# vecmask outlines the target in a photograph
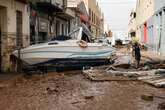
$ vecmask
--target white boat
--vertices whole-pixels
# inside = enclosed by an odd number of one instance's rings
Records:
[[[34,45],[28,47],[20,50],[20,59],[27,63],[27,64],[32,65],[51,64],[56,64],[60,62],[58,61],[62,61],[69,64],[72,62],[73,64],[75,61],[82,62],[80,61],[88,63],[88,61],[105,60],[109,59],[115,52],[115,49],[108,45],[109,44],[99,43],[91,43],[90,40],[90,36],[91,36],[88,29],[83,27],[79,27],[76,29],[67,36],[58,36],[52,39],[48,42]],[[17,58],[18,56],[18,50],[17,50],[12,53],[16,56]],[[70,60],[69,62],[67,61]]]

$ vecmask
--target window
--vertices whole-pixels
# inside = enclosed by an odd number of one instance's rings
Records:
[[[93,10],[92,12],[92,24],[93,22]]]
[[[134,16],[132,17],[136,18],[136,13],[134,11]]]
[[[91,9],[89,7],[89,19],[91,22],[91,15],[92,17],[91,13]]]

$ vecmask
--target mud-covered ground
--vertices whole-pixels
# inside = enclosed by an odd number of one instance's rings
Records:
[[[0,82],[0,110],[159,110],[157,106],[165,101],[165,99],[156,98],[152,101],[146,101],[141,99],[141,95],[148,94],[153,94],[158,96],[165,97],[165,89],[157,89],[151,86],[144,84],[140,82],[132,82],[134,81],[126,82],[92,82],[87,79],[82,75],[80,71],[73,71],[75,72],[56,73],[50,73],[44,76],[36,75],[26,77],[21,75],[9,81],[4,82]]]

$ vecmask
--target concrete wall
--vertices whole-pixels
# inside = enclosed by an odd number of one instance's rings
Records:
[[[7,12],[3,11],[6,16],[6,20],[3,25],[4,25],[3,27],[5,31],[3,32],[6,34],[3,34],[2,39],[2,57],[3,55],[2,64],[3,64],[2,67],[3,71],[7,71],[8,70],[12,71],[11,68],[10,56],[12,52],[16,49],[16,11],[20,11],[22,12],[23,22],[22,27],[23,27],[22,31],[23,35],[23,47],[25,47],[29,45],[30,44],[29,31],[29,18],[27,9],[27,5],[22,3],[17,2],[14,0],[0,0],[0,6],[7,10],[5,11]],[[1,11],[0,13],[2,14]]]

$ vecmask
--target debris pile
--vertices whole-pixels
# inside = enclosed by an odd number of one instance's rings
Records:
[[[159,103],[158,108],[160,110],[165,110],[165,102],[160,104]]]
[[[89,79],[93,81],[133,81],[138,80],[144,82],[148,84],[150,84],[156,87],[165,87],[165,69],[155,69],[147,71],[137,70],[139,71],[135,70],[130,70],[130,69],[128,70],[116,68],[112,66],[108,67],[106,68],[108,69],[102,69],[92,68],[85,70],[83,70],[83,74]]]

